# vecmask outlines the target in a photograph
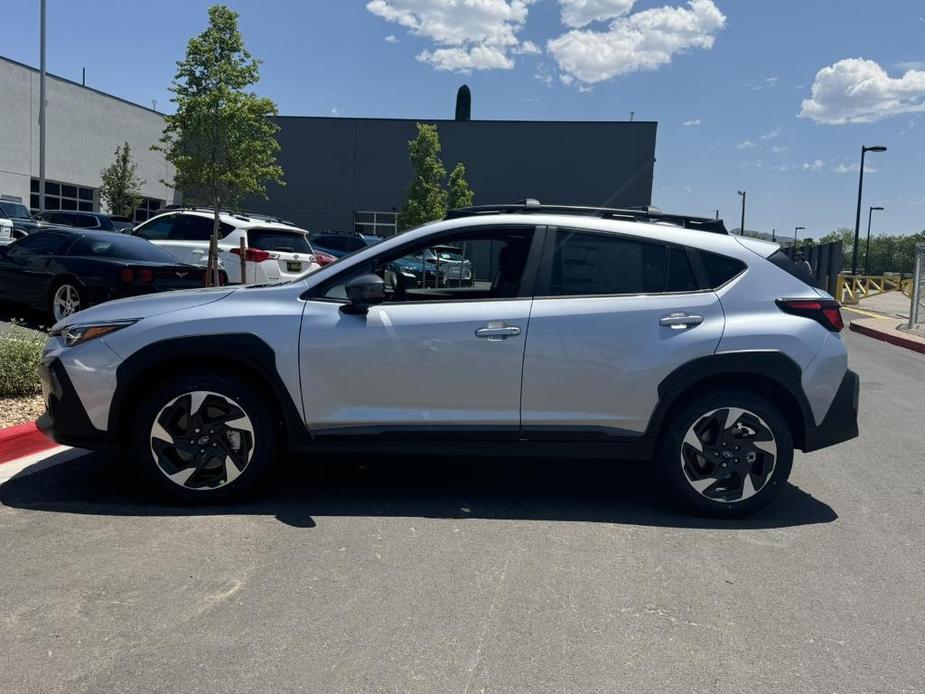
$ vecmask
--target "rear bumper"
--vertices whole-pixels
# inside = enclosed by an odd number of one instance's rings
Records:
[[[805,444],[802,450],[809,452],[837,444],[858,437],[859,376],[849,369],[845,374],[834,398],[822,422],[816,426],[808,427],[805,433]]]
[[[46,411],[36,422],[37,428],[48,437],[59,444],[95,450],[111,450],[117,448],[117,438],[108,432],[97,429],[92,425],[83,404],[78,396],[64,367],[58,359],[54,359],[47,363],[38,365]]]

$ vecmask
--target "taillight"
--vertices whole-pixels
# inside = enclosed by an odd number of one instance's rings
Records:
[[[330,254],[315,250],[314,253],[315,262],[317,262],[320,266],[324,266],[333,262],[337,259]]]
[[[134,271],[130,268],[123,268],[120,272],[119,277],[122,282],[126,283],[130,283],[134,281],[135,277]]]
[[[244,257],[246,261],[259,263],[267,260],[272,257],[270,253],[264,250],[249,248],[244,249]],[[239,256],[242,254],[240,248],[233,248],[230,252]]]
[[[137,276],[139,282],[146,283],[151,283],[154,279],[154,274],[152,270],[145,268],[138,271]]]
[[[779,299],[775,302],[781,310],[787,313],[812,319],[818,322],[831,331],[838,332],[844,328],[843,318],[840,312],[840,303],[834,300],[820,299]]]

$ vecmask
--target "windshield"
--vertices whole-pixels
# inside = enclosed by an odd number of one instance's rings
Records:
[[[0,204],[0,209],[5,217],[16,219],[32,219],[30,212],[23,204],[9,201],[2,201]]]

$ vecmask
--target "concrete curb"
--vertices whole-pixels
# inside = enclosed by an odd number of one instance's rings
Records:
[[[851,321],[849,330],[877,339],[920,353],[925,354],[925,339],[914,335],[904,334],[896,329],[903,323],[886,322],[882,319],[864,319]]]
[[[25,456],[58,446],[58,444],[48,438],[38,430],[34,422],[0,429],[0,464],[12,461]]]

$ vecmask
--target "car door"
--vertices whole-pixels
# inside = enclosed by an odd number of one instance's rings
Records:
[[[17,303],[45,307],[49,285],[54,276],[54,258],[63,253],[73,240],[74,236],[47,230],[28,236],[4,248],[0,256],[0,299]]]
[[[485,279],[478,286],[458,289],[412,287],[393,291],[390,300],[358,316],[342,312],[345,301],[344,283],[353,277],[373,271],[381,276],[389,262],[416,250],[410,245],[394,245],[356,267],[352,266],[310,292],[304,309],[300,347],[301,381],[306,421],[314,437],[464,438],[471,435],[509,439],[519,438],[521,371],[531,303],[533,269],[541,251],[530,228],[480,230],[481,238],[466,236],[474,258],[477,244],[489,250],[477,254],[486,264],[477,268]],[[497,264],[499,254],[509,259],[504,267],[491,274],[491,263]]]
[[[550,230],[532,312],[524,362],[522,412],[524,436],[532,440],[616,440],[641,436],[658,401],[658,385],[677,367],[696,358],[714,354],[724,327],[724,314],[714,291],[700,288],[688,249],[608,233],[569,229]]]

